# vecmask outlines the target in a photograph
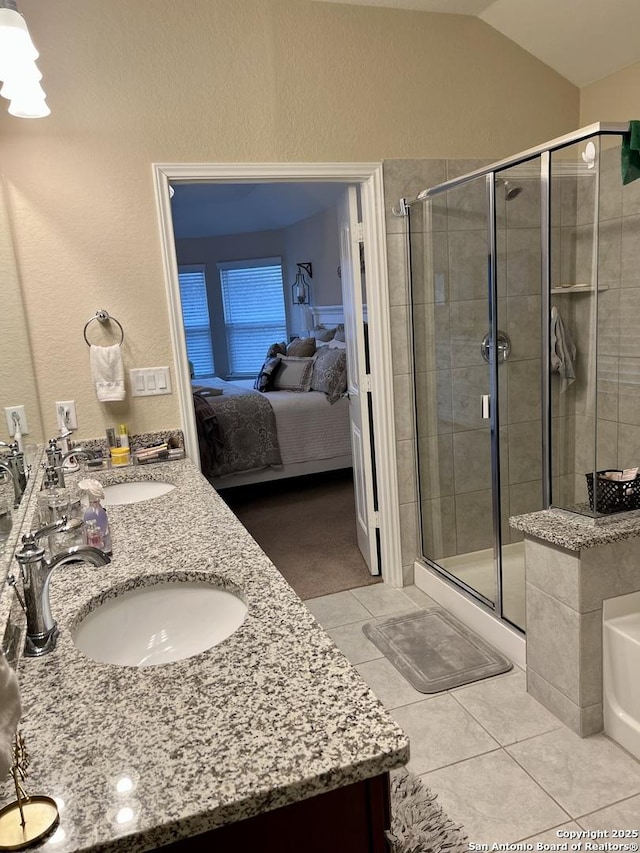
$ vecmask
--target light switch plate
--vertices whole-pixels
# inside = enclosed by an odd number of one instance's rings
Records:
[[[170,394],[172,393],[170,370],[168,366],[141,368],[129,369],[132,396],[152,396]]]

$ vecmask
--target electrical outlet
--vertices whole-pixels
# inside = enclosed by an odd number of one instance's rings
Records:
[[[76,412],[75,401],[59,401],[55,403],[56,409],[56,419],[58,428],[60,431],[77,429],[78,425]]]
[[[29,430],[24,405],[20,405],[14,406],[5,407],[6,420],[9,434],[12,438],[15,434],[15,418],[19,419],[20,431],[22,435],[28,434]]]

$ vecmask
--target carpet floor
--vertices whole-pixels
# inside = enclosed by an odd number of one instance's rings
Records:
[[[354,496],[351,470],[341,470],[292,479],[241,487],[220,491],[221,496],[300,597],[304,600],[379,582],[381,578],[371,576],[357,545]]]

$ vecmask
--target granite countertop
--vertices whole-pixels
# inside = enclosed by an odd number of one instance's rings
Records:
[[[51,849],[58,851],[144,851],[385,772],[407,762],[409,741],[251,537],[189,460],[183,460],[89,474],[106,484],[131,479],[154,479],[173,483],[176,489],[151,501],[109,508],[114,553],[112,563],[100,569],[84,564],[62,566],[52,574],[50,607],[61,631],[56,650],[41,659],[20,659],[19,674],[25,712],[21,726],[31,757],[28,791],[53,796],[62,801],[60,828]],[[239,593],[249,608],[244,624],[227,640],[196,657],[156,667],[132,668],[93,662],[73,646],[72,625],[112,589],[139,586],[153,579],[205,578]],[[0,786],[0,801],[9,802],[11,791],[8,782]],[[295,532],[295,518],[275,520]],[[32,521],[35,493],[27,509],[26,522]]]
[[[572,551],[578,551],[640,536],[640,515],[638,511],[594,518],[559,509],[549,509],[509,518],[510,526],[526,534]]]

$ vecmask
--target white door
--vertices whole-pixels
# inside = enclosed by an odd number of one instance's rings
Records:
[[[362,226],[358,218],[357,188],[350,185],[338,205],[338,219],[340,234],[341,279],[344,313],[348,376],[348,392],[350,403],[351,439],[353,464],[357,535],[358,545],[372,575],[380,575],[378,536],[376,529],[376,512],[374,490],[374,462],[369,410],[370,406],[370,377],[367,373],[364,324],[366,308],[363,300],[364,278],[361,268],[360,249],[362,242]]]

